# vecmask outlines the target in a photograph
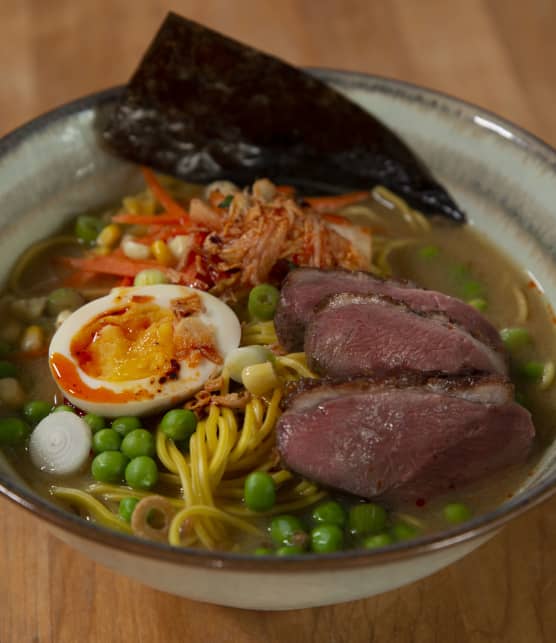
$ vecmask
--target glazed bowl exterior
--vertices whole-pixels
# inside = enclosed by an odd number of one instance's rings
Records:
[[[255,609],[294,609],[352,600],[388,591],[426,576],[464,556],[491,537],[504,523],[551,495],[556,487],[556,446],[549,447],[524,487],[497,509],[455,529],[393,546],[384,550],[276,559],[229,553],[196,551],[154,544],[112,532],[71,515],[34,493],[0,453],[0,492],[45,521],[59,538],[102,564],[160,590],[206,602]],[[313,69],[314,74],[339,89],[390,126],[414,148],[467,212],[473,225],[519,261],[543,285],[549,302],[556,299],[556,152],[525,131],[477,107],[422,88],[387,79],[346,72]],[[138,168],[113,156],[103,145],[98,133],[106,114],[122,90],[116,88],[70,103],[32,122],[0,140],[0,278],[5,279],[14,260],[27,246],[53,232],[76,214],[111,202],[141,187]]]

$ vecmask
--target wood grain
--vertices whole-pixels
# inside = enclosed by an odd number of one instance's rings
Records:
[[[556,145],[556,38],[556,3],[552,0],[530,0],[526,3],[503,0],[469,0],[463,2],[440,0],[280,0],[195,0],[176,2],[148,0],[132,4],[123,0],[1,0],[0,11],[0,134],[69,99],[118,83],[125,82],[168,7],[300,65],[324,66],[357,70],[391,76],[448,92],[497,112]],[[44,526],[5,500],[0,500],[0,643],[57,643],[127,641],[170,643],[174,641],[286,642],[346,642],[535,643],[556,641],[556,497],[516,521],[478,551],[433,577],[382,596],[333,607],[277,613],[256,613],[195,603],[153,591],[96,565],[50,537]]]

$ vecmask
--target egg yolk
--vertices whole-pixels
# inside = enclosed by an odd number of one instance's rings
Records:
[[[158,376],[172,372],[175,368],[174,322],[172,311],[147,301],[132,302],[121,307],[103,313],[92,320],[73,337],[70,348],[72,355],[83,371],[92,377],[112,381],[125,381],[143,378],[154,375]]]

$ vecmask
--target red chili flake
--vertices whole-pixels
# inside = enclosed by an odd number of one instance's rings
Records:
[[[423,498],[417,498],[415,503],[417,507],[424,507],[426,503],[426,500]]]
[[[536,289],[537,287],[537,286],[535,282],[536,281],[530,280],[527,285],[529,289]]]

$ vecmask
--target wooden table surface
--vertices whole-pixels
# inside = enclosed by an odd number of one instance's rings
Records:
[[[498,112],[556,146],[556,1],[552,0],[354,0],[186,0],[180,2],[103,0],[0,0],[0,135],[64,101],[126,81],[168,7],[297,64],[356,70],[390,76],[439,89]],[[366,642],[551,642],[556,640],[556,497],[512,523],[485,546],[463,560],[425,580],[378,597],[338,606],[278,613],[259,613],[196,603],[154,591],[96,565],[51,537],[43,525],[4,499],[0,500],[0,643],[56,643],[128,641],[169,643],[175,641],[292,642],[303,641]]]

